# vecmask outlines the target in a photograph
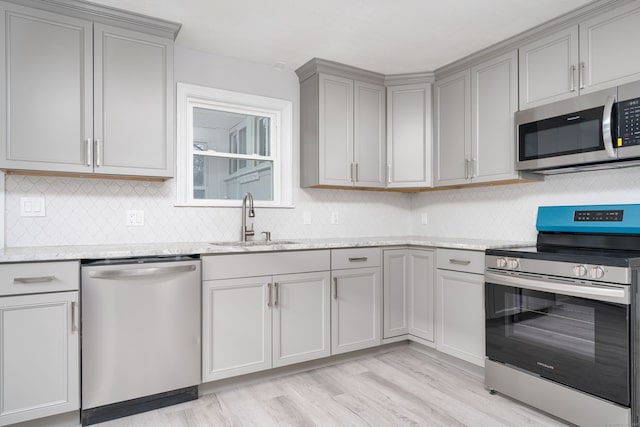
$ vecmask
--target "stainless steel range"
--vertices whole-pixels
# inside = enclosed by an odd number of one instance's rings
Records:
[[[537,221],[538,237],[536,247],[486,250],[485,296],[486,322],[486,352],[485,383],[492,392],[500,392],[581,426],[621,426],[638,425],[638,358],[640,354],[638,333],[638,273],[640,269],[640,205],[560,206],[539,208]]]

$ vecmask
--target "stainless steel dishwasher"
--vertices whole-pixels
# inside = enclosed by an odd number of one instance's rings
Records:
[[[88,425],[197,398],[197,386],[201,381],[201,275],[200,260],[188,257],[163,257],[121,260],[103,260],[82,264],[81,306],[82,320],[82,424]]]

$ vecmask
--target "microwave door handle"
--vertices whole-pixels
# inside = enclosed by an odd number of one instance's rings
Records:
[[[606,153],[609,158],[617,158],[617,154],[614,149],[612,137],[612,117],[613,107],[616,101],[616,96],[610,95],[607,99],[604,107],[602,125],[602,130],[604,146]]]

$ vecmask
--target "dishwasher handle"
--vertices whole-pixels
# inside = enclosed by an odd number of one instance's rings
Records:
[[[192,264],[188,265],[184,265],[165,267],[156,267],[133,269],[105,270],[94,270],[89,272],[89,277],[101,279],[111,279],[130,278],[137,277],[154,276],[166,274],[196,271],[196,265]]]

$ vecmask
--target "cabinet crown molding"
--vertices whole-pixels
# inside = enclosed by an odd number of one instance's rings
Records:
[[[142,32],[165,38],[175,40],[182,24],[131,12],[107,6],[100,5],[80,0],[4,0],[11,3],[75,17],[105,24]]]
[[[390,86],[405,85],[427,83],[433,83],[435,80],[435,76],[434,72],[421,72],[389,75],[385,76],[384,81],[385,86]]]
[[[325,73],[341,77],[379,85],[384,85],[385,75],[378,73],[350,66],[336,62],[318,58],[313,58],[296,70],[300,83],[318,73]]]

